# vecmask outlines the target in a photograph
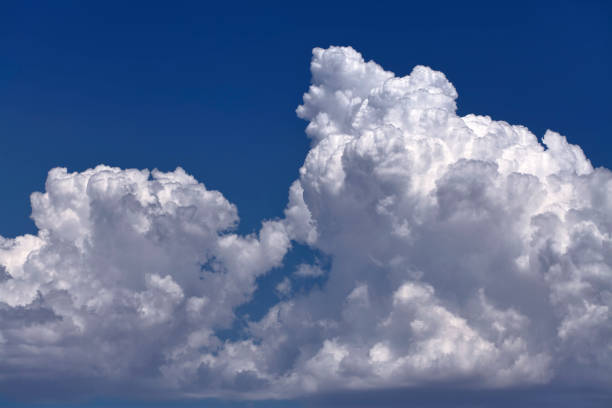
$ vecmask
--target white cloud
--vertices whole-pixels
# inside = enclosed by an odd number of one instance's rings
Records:
[[[285,277],[282,281],[277,284],[275,288],[277,293],[280,297],[285,297],[289,296],[292,290],[292,286],[291,281],[288,277]]]
[[[265,222],[258,236],[240,236],[231,232],[238,220],[236,209],[218,192],[208,190],[181,169],[169,173],[128,170],[100,166],[82,173],[69,173],[64,169],[54,169],[49,174],[45,193],[32,194],[33,217],[39,229],[39,235],[2,240],[0,250],[0,262],[7,277],[0,284],[1,315],[4,346],[0,348],[0,365],[5,379],[35,376],[41,364],[64,374],[82,373],[102,381],[110,377],[131,382],[165,383],[166,379],[160,378],[158,369],[176,347],[194,344],[201,350],[218,345],[211,331],[230,327],[234,319],[234,308],[248,301],[256,289],[255,279],[280,263],[289,246],[289,240],[282,224],[274,221]],[[201,337],[202,329],[210,339],[194,341],[194,335]]]
[[[322,276],[326,273],[322,269],[320,265],[316,264],[307,264],[303,263],[298,266],[294,272],[294,275],[304,278],[313,278]]]
[[[210,191],[179,169],[171,174],[100,167],[81,173],[51,170],[44,194],[32,195],[33,215],[40,234],[0,240],[0,365],[2,373],[29,373],[44,362],[58,372],[81,373],[102,382],[111,377],[130,379],[146,389],[161,389],[185,395],[254,398],[305,396],[321,392],[446,385],[493,388],[568,382],[611,388],[612,354],[612,172],[593,168],[580,149],[555,132],[547,131],[541,142],[525,128],[474,115],[456,116],[456,90],[442,73],[418,65],[409,76],[397,77],[348,47],[313,50],[313,83],[296,113],[307,121],[312,147],[290,191],[284,220],[264,222],[258,236],[241,236],[231,232],[238,220],[236,210],[219,192]],[[259,321],[249,321],[245,339],[221,341],[216,331],[233,325],[235,308],[247,302],[256,291],[256,278],[281,263],[292,239],[308,245],[332,259],[325,285],[306,293],[293,291],[288,276],[275,288],[284,298]],[[321,276],[320,266],[303,264],[293,274],[298,277]],[[4,374],[5,380],[29,375]]]

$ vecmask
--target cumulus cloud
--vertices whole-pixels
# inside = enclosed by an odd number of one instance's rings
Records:
[[[170,173],[128,170],[99,166],[81,173],[69,173],[64,169],[52,169],[46,183],[46,192],[32,194],[32,216],[39,230],[38,236],[28,235],[0,241],[0,262],[3,266],[0,287],[0,347],[2,380],[35,378],[41,375],[78,375],[103,381],[107,378],[132,382],[167,382],[159,378],[159,369],[176,347],[194,344],[200,349],[220,342],[213,334],[214,330],[231,327],[234,317],[234,308],[250,299],[256,287],[256,278],[280,263],[289,246],[289,240],[283,226],[273,221],[264,223],[258,236],[240,236],[231,232],[238,220],[236,208],[218,192],[208,190],[180,168]]]
[[[231,231],[239,220],[235,207],[179,169],[171,173],[123,170],[102,166],[80,173],[52,169],[44,192],[32,195],[33,216],[40,233],[0,241],[0,382],[57,375],[85,375],[100,381],[123,378],[145,389],[162,389],[179,395],[254,398],[300,397],[338,391],[417,387],[503,388],[566,383],[612,389],[612,238],[612,172],[593,168],[581,149],[551,130],[540,140],[527,129],[483,116],[456,114],[457,91],[442,73],[419,65],[408,75],[400,78],[346,46],[313,50],[312,83],[296,113],[308,122],[306,132],[313,144],[290,191],[284,219],[264,222],[258,236],[241,236]],[[322,276],[319,265],[302,264],[275,287],[281,299],[261,320],[248,321],[240,339],[227,339],[219,334],[236,323],[235,309],[252,299],[258,277],[280,265],[293,240],[328,255],[331,263],[324,286],[293,293],[292,279]]]

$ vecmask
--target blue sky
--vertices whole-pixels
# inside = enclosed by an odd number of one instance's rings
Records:
[[[566,135],[582,147],[595,165],[610,166],[606,147],[610,125],[608,96],[612,87],[610,76],[610,9],[606,2],[558,2],[529,5],[521,2],[426,5],[423,1],[392,6],[388,4],[305,4],[291,7],[213,6],[191,3],[170,7],[156,1],[128,7],[120,2],[94,6],[67,2],[60,5],[37,2],[17,2],[3,6],[1,46],[3,50],[2,79],[3,166],[4,206],[2,225],[4,237],[35,231],[30,219],[29,193],[42,190],[47,170],[58,165],[79,171],[103,163],[114,166],[171,170],[180,165],[212,188],[219,189],[240,209],[242,229],[254,230],[262,219],[282,215],[287,187],[294,178],[309,146],[303,132],[305,123],[293,114],[310,80],[308,66],[313,46],[350,45],[397,74],[408,74],[414,65],[420,64],[444,71],[460,93],[459,112],[487,114],[494,118],[525,125],[541,138],[547,127]]]
[[[350,46],[397,76],[409,75],[415,65],[424,65],[443,72],[458,92],[457,113],[490,115],[492,119],[523,125],[541,139],[548,128],[565,135],[570,143],[579,145],[594,167],[612,167],[610,96],[612,92],[612,8],[605,1],[517,2],[415,2],[387,3],[333,2],[265,5],[145,2],[105,2],[101,3],[21,1],[0,5],[0,132],[0,185],[3,191],[0,215],[0,236],[10,238],[38,231],[31,218],[30,193],[44,190],[48,170],[65,166],[69,172],[81,172],[100,164],[123,168],[156,169],[169,173],[179,166],[211,190],[218,190],[237,208],[240,219],[236,232],[243,235],[259,231],[262,220],[283,218],[289,190],[312,144],[303,131],[308,123],[294,113],[311,81],[309,68],[313,47]],[[240,304],[238,312],[259,320],[280,298],[274,287],[301,263],[317,263],[328,269],[334,257],[324,244],[307,246],[303,241],[288,252],[281,266],[271,267],[257,278],[258,286],[251,302]],[[73,396],[49,404],[27,400],[37,392],[24,386],[18,393],[0,392],[0,403],[16,406],[71,406]],[[121,394],[117,397],[79,400],[79,406],[151,406],[151,401]],[[294,281],[293,290],[303,293],[326,284],[326,276],[306,282]],[[221,406],[287,406],[277,403],[214,401]],[[199,406],[197,401],[156,402],[154,406]],[[239,323],[233,323],[220,337],[240,338]],[[325,398],[286,403],[326,406]],[[586,394],[576,393],[577,401],[586,401]],[[543,395],[555,389],[543,387]]]

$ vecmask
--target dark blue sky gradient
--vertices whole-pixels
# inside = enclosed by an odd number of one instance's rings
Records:
[[[408,74],[416,63],[443,70],[459,91],[459,112],[484,114],[516,124],[526,125],[540,137],[547,127],[560,132],[582,146],[595,165],[611,166],[610,147],[612,72],[611,12],[609,2],[547,2],[495,4],[491,2],[416,2],[361,4],[304,3],[294,7],[267,7],[230,4],[221,8],[202,2],[183,2],[179,5],[160,2],[53,2],[23,1],[3,4],[0,14],[0,111],[1,137],[0,184],[3,189],[0,235],[13,236],[35,230],[29,218],[29,193],[43,189],[47,171],[56,165],[79,171],[103,163],[115,166],[171,170],[180,165],[209,187],[218,189],[238,206],[244,232],[257,229],[262,218],[281,216],[290,182],[296,178],[309,144],[303,132],[305,124],[293,113],[309,83],[309,62],[313,46],[350,45],[396,74]]]
[[[193,2],[54,2],[18,1],[0,4],[0,184],[1,188],[0,235],[9,237],[37,231],[30,218],[29,193],[43,190],[47,171],[59,165],[78,172],[102,163],[127,168],[156,168],[166,171],[181,166],[209,188],[218,189],[239,208],[241,232],[255,232],[263,219],[282,216],[290,183],[295,179],[310,144],[303,131],[306,124],[294,112],[309,84],[311,49],[316,46],[350,45],[385,68],[405,76],[418,63],[443,71],[457,89],[459,114],[476,113],[528,127],[540,138],[548,127],[567,136],[570,142],[580,145],[595,166],[612,167],[612,106],[612,9],[608,1],[508,2],[476,1],[460,2],[301,2],[297,5]],[[250,312],[260,314],[272,301],[273,281],[268,277]],[[313,255],[299,250],[286,260],[289,266]],[[89,406],[144,406],[114,401],[93,404]]]

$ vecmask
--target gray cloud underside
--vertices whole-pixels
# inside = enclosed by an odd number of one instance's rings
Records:
[[[609,391],[612,387],[612,172],[592,167],[580,148],[551,130],[539,141],[528,129],[478,115],[456,116],[456,89],[442,73],[417,65],[409,76],[397,77],[348,47],[313,50],[312,83],[296,113],[305,120],[312,146],[290,191],[284,218],[264,222],[258,234],[245,236],[236,233],[237,209],[218,192],[210,190],[180,169],[169,173],[129,170],[101,166],[76,174],[60,168],[50,170],[44,193],[32,194],[32,214],[39,234],[0,239],[0,390],[16,389],[14,384],[50,384],[64,378],[78,378],[91,389],[196,397],[239,398],[318,398],[324,395],[394,389],[416,389],[509,390],[525,387],[587,386]],[[248,322],[244,339],[226,340],[218,333],[233,327],[236,308],[249,302],[257,287],[257,278],[279,265],[294,241],[329,255],[332,264],[324,287],[292,295],[292,281],[316,278],[324,273],[319,265],[301,265],[276,286],[280,300],[261,320]],[[78,393],[76,385],[65,393]]]

